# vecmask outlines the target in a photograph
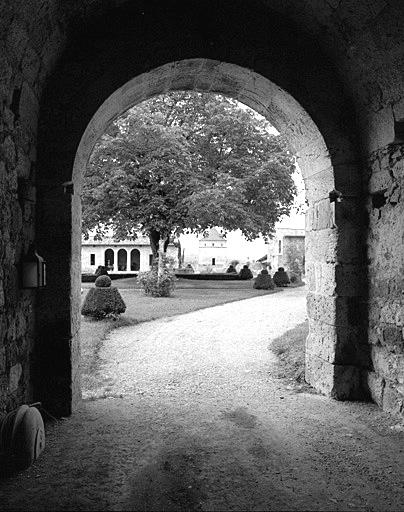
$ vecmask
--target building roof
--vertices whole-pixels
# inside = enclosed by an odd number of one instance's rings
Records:
[[[218,232],[216,228],[211,228],[207,236],[199,240],[210,241],[225,241],[226,239]]]
[[[94,236],[90,236],[87,240],[82,237],[82,245],[89,245],[108,246],[117,245],[124,246],[122,245],[129,246],[127,245],[134,246],[150,246],[150,242],[148,237],[143,236],[139,235],[135,240],[131,239],[127,240],[122,240],[116,241],[113,237],[109,236],[104,237],[100,240],[95,239]]]
[[[285,228],[277,228],[276,231],[276,236],[279,237],[281,236],[286,237],[305,237],[305,229]]]
[[[90,231],[88,239],[86,239],[82,235],[82,245],[88,245],[109,246],[113,245],[128,246],[150,246],[150,242],[149,237],[138,233],[136,239],[132,239],[118,240],[114,239],[112,229],[108,229],[105,236],[100,240],[96,238],[96,231],[94,230]],[[169,246],[174,245],[171,240]]]

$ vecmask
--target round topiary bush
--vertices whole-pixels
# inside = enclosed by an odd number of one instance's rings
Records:
[[[284,287],[291,283],[288,274],[285,272],[284,267],[279,267],[277,272],[273,275],[273,280],[276,286],[279,287]]]
[[[261,271],[261,272],[257,277],[253,285],[253,288],[257,289],[272,290],[276,287],[273,280],[270,275],[266,269],[265,269]]]
[[[111,279],[107,276],[104,275],[97,278],[95,287],[90,289],[83,303],[81,311],[82,315],[89,316],[99,319],[109,317],[116,318],[126,310],[126,305],[117,288],[115,287],[111,287]]]
[[[300,276],[294,273],[291,273],[290,276],[290,282],[293,283],[299,283],[301,280]]]
[[[143,287],[145,294],[150,296],[157,297],[169,297],[176,286],[177,279],[174,272],[170,269],[165,268],[161,276],[158,276],[158,273],[156,269],[154,269],[148,272],[140,273],[138,277],[138,281]]]
[[[110,277],[106,275],[100,275],[95,281],[95,286],[101,288],[106,288],[111,286],[111,282],[112,282]]]

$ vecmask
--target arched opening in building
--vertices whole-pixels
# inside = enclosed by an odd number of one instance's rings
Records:
[[[124,249],[119,249],[118,252],[118,271],[126,271],[127,269],[127,251]]]
[[[115,264],[115,254],[113,250],[114,249],[107,249],[106,251],[105,249],[104,260],[104,266],[110,271],[114,270]]]
[[[260,19],[261,13],[255,12],[255,24],[242,29],[265,39],[265,48],[272,48],[269,40],[256,27],[265,25],[265,33],[276,38],[276,51],[257,60],[256,52],[246,53],[245,42],[235,39],[231,29],[221,35],[221,43],[207,51],[205,46],[184,46],[184,33],[173,31],[174,19],[162,22],[160,29],[170,34],[165,51],[153,53],[154,40],[147,43],[148,69],[137,65],[134,48],[142,38],[133,36],[133,27],[125,23],[123,9],[118,24],[110,23],[117,44],[104,44],[96,31],[90,45],[82,46],[78,43],[66,56],[52,82],[41,118],[38,188],[40,192],[38,202],[39,218],[47,218],[53,221],[38,224],[37,235],[49,268],[49,285],[40,298],[38,318],[40,367],[47,368],[47,380],[37,380],[37,393],[51,408],[67,413],[80,395],[78,337],[80,292],[80,193],[84,169],[94,144],[112,121],[129,108],[152,96],[172,90],[210,91],[230,95],[265,116],[288,140],[302,172],[309,206],[306,225],[306,260],[310,330],[306,353],[306,374],[309,382],[322,392],[337,398],[360,398],[364,393],[362,376],[367,364],[364,335],[360,328],[363,320],[356,312],[363,299],[363,251],[360,234],[363,227],[359,189],[360,179],[355,143],[355,130],[349,105],[336,78],[316,44],[282,19]],[[55,124],[54,112],[59,104],[69,109],[68,122]],[[70,180],[74,183],[74,195],[64,194],[60,184]],[[69,275],[69,286],[60,294],[59,276]],[[56,315],[49,316],[47,306],[56,299],[59,305]],[[340,202],[331,200],[334,189],[343,194],[344,200]],[[76,86],[69,87],[70,83],[86,83],[86,92]],[[54,374],[49,374],[47,362],[54,359]],[[53,233],[57,233],[58,245],[51,243]],[[187,20],[186,8],[178,16]],[[55,327],[58,333],[58,344],[54,343]],[[233,20],[236,25],[241,25],[242,17]],[[307,72],[307,59],[312,64]],[[54,216],[57,209],[62,215]]]
[[[140,251],[137,249],[133,249],[132,248],[130,257],[131,265],[131,271],[138,271],[140,268]]]

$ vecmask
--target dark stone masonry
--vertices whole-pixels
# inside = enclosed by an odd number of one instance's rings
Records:
[[[0,0],[0,417],[23,403],[39,400],[54,415],[70,415],[80,399],[80,194],[83,169],[95,142],[111,121],[126,109],[154,95],[180,89],[217,92],[233,96],[267,117],[288,139],[303,174],[309,206],[306,222],[305,256],[310,331],[306,348],[306,379],[321,392],[338,399],[372,399],[384,409],[396,413],[404,412],[404,239],[403,234],[404,212],[404,73],[404,12],[400,1],[260,0],[187,1],[63,0]],[[47,286],[41,290],[21,288],[21,264],[31,241],[47,264]]]

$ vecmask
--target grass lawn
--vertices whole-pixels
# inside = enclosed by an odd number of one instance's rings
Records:
[[[91,395],[98,396],[96,390],[100,388],[102,377],[97,372],[99,364],[99,352],[106,337],[112,330],[123,326],[132,325],[165,317],[174,316],[226,303],[274,293],[281,293],[283,289],[267,290],[254,290],[253,285],[253,280],[245,281],[192,281],[184,279],[179,279],[177,286],[171,297],[163,298],[157,298],[146,296],[138,284],[136,278],[113,280],[112,285],[118,288],[126,304],[127,308],[124,314],[116,320],[111,319],[97,320],[82,316],[81,331],[81,362],[82,388],[85,396]],[[89,290],[95,283],[82,283],[83,290],[82,301]]]

